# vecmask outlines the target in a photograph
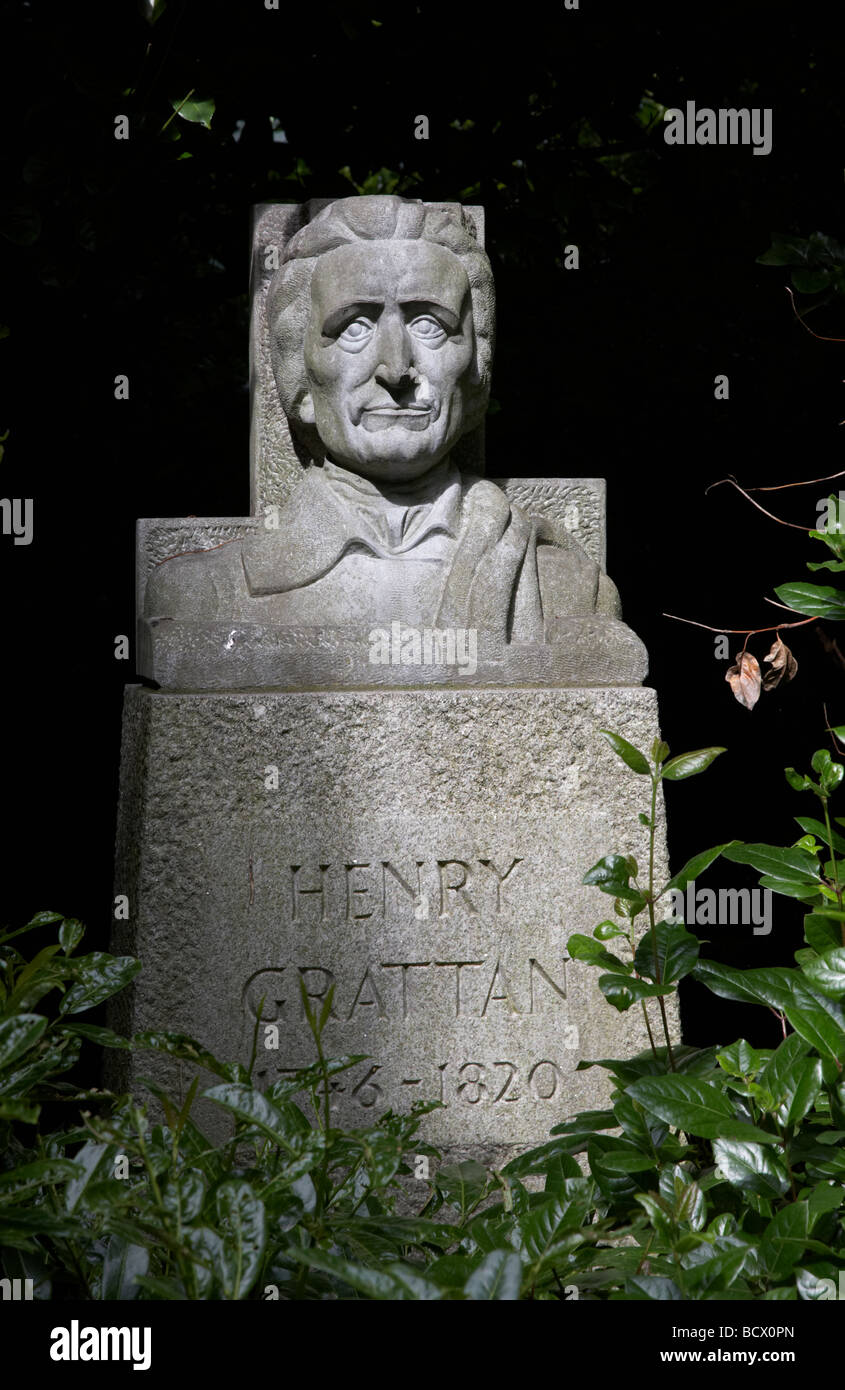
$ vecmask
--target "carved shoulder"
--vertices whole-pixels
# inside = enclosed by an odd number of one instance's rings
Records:
[[[245,592],[245,581],[241,556],[241,541],[235,541],[208,551],[176,556],[159,564],[149,577],[145,592],[145,616],[149,618],[167,617],[190,621],[196,621],[231,615],[237,602]]]

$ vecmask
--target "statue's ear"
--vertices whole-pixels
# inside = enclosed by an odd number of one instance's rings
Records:
[[[305,425],[314,425],[316,419],[312,396],[310,392],[305,392],[297,402],[296,411],[300,422]]]

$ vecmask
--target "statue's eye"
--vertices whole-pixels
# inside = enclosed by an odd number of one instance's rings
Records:
[[[432,315],[418,315],[408,325],[409,331],[413,333],[415,337],[429,344],[433,344],[445,338],[446,331],[443,325]]]
[[[339,342],[348,346],[361,346],[368,340],[372,333],[374,328],[372,321],[363,317],[358,317],[348,323],[338,337]]]

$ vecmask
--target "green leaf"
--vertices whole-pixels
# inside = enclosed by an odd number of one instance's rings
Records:
[[[132,1041],[117,1034],[112,1029],[89,1024],[73,1022],[62,1025],[59,1031],[61,1035],[69,1034],[79,1036],[100,1046],[113,1049],[130,1050],[133,1045]]]
[[[839,922],[823,913],[810,913],[804,916],[804,933],[806,941],[820,955],[831,947],[837,947],[841,945],[842,937]]]
[[[463,1285],[466,1298],[473,1301],[511,1301],[518,1300],[522,1281],[522,1266],[518,1253],[500,1249],[489,1252]]]
[[[786,1126],[796,1126],[814,1106],[822,1087],[822,1062],[820,1058],[807,1058],[796,1067],[791,1086],[787,1094],[782,1112],[779,1116],[780,1122]]]
[[[201,1044],[188,1035],[155,1030],[135,1034],[131,1043],[137,1048],[163,1052],[178,1059],[190,1061],[227,1080],[232,1080],[232,1065],[222,1063]]]
[[[10,1018],[0,1023],[0,1067],[7,1067],[37,1042],[47,1028],[47,1018],[36,1014],[23,1013]]]
[[[205,1097],[227,1110],[242,1122],[256,1128],[274,1143],[292,1152],[295,1140],[301,1132],[298,1125],[293,1126],[284,1111],[266,1096],[252,1087],[238,1083],[228,1082],[208,1089],[203,1093]]]
[[[604,948],[598,940],[580,933],[573,933],[568,939],[566,945],[569,956],[573,959],[597,966],[602,966],[615,972],[630,973],[633,967],[630,963],[625,963]]]
[[[682,924],[671,924],[665,921],[661,921],[640,940],[634,959],[634,967],[639,975],[664,984],[679,980],[689,973],[698,958],[700,947],[699,939],[688,932]],[[657,967],[655,969],[655,953],[654,936],[656,936]]]
[[[812,885],[820,879],[820,869],[816,857],[803,850],[787,847],[778,847],[761,844],[745,844],[737,842],[734,846],[724,851],[724,858],[732,862],[750,865],[771,879]]]
[[[631,870],[628,858],[617,854],[610,854],[599,861],[583,876],[582,884],[598,887],[602,891],[616,897],[634,900],[642,896],[630,884]]]
[[[732,840],[701,852],[690,859],[679,872],[670,879],[660,894],[661,897],[672,890],[684,891],[688,883],[695,880],[728,848],[740,842]]]
[[[77,1174],[68,1184],[65,1190],[65,1198],[67,1210],[73,1213],[86,1189],[94,1180],[107,1176],[112,1176],[112,1159],[117,1151],[115,1146],[88,1141],[74,1156],[74,1162],[78,1170]]]
[[[636,979],[629,975],[613,973],[600,976],[598,982],[601,992],[618,1011],[625,1012],[635,1003],[643,999],[671,994],[674,988],[671,984],[653,984],[641,979]]]
[[[60,1015],[74,1014],[85,1011],[98,1005],[126,986],[141,969],[141,962],[131,957],[115,957],[103,952],[94,952],[87,956],[75,958],[74,963],[80,970],[75,983],[63,997],[58,1010]]]
[[[717,1061],[720,1067],[730,1075],[737,1077],[755,1076],[760,1070],[763,1064],[763,1055],[744,1040],[739,1040],[733,1044],[717,1052]]]
[[[639,775],[650,775],[651,770],[646,756],[623,738],[619,735],[606,730],[597,731],[603,736],[626,765]]]
[[[827,826],[823,826],[820,820],[814,820],[812,816],[794,816],[800,827],[810,835],[816,835],[817,840],[822,840],[823,844],[827,844]],[[835,852],[845,855],[845,839],[834,830],[831,831]]]
[[[584,1243],[590,1233],[581,1226],[582,1216],[577,1204],[557,1199],[532,1209],[520,1222],[519,1228],[521,1240],[520,1253],[524,1264],[530,1266],[528,1277],[532,1282],[543,1269],[564,1258],[569,1251]]]
[[[782,1108],[785,1115],[794,1094],[796,1071],[808,1052],[809,1044],[799,1034],[795,1033],[786,1037],[774,1052],[759,1076],[759,1085],[770,1094],[776,1111]]]
[[[594,928],[593,935],[597,940],[602,941],[619,937],[627,937],[627,933],[623,927],[612,921],[606,920]]]
[[[723,1294],[736,1280],[751,1255],[751,1251],[747,1243],[735,1237],[720,1237],[712,1247],[702,1243],[687,1254],[684,1261],[685,1269],[685,1286],[688,1296],[701,1299],[718,1292]]]
[[[831,999],[841,999],[845,994],[845,946],[840,945],[825,950],[814,959],[802,965],[803,973],[822,994]]]
[[[736,1119],[732,1102],[716,1083],[685,1076],[670,1075],[659,1077],[646,1077],[628,1086],[627,1092],[650,1112],[666,1122],[695,1136],[713,1139],[723,1136],[762,1143],[776,1143],[778,1137]]]
[[[458,1205],[462,1214],[466,1214],[481,1196],[487,1185],[487,1170],[475,1160],[466,1160],[460,1163],[441,1166],[435,1175],[434,1182],[447,1199]]]
[[[0,1173],[0,1202],[12,1202],[40,1187],[49,1184],[53,1185],[72,1180],[81,1174],[82,1170],[78,1164],[65,1159],[55,1158],[51,1159],[40,1159],[10,1170]]]
[[[775,592],[779,600],[788,607],[801,614],[839,620],[845,619],[845,595],[841,590],[828,586],[818,586],[802,580],[776,587]]]
[[[675,1282],[668,1277],[649,1275],[634,1275],[625,1282],[625,1297],[634,1300],[665,1301],[676,1301],[683,1300],[683,1295]]]
[[[791,272],[791,278],[794,288],[801,293],[813,294],[828,288],[831,280],[831,272],[827,270],[814,270],[796,269]]]
[[[41,1104],[31,1104],[22,1100],[5,1097],[0,1097],[0,1119],[7,1120],[15,1120],[23,1123],[34,1124],[38,1121],[41,1111]]]
[[[820,749],[813,756],[811,764],[813,770],[820,774],[820,783],[822,795],[829,797],[841,783],[845,772],[845,766],[832,760],[830,752],[826,749]]]
[[[85,926],[76,919],[65,919],[59,931],[59,942],[64,955],[69,956],[82,939],[85,933]]]
[[[789,1175],[783,1160],[771,1150],[759,1144],[742,1142],[732,1138],[716,1138],[713,1144],[713,1152],[716,1163],[728,1182],[743,1190],[756,1193],[764,1197],[781,1196],[790,1188]]]
[[[815,783],[805,775],[798,773],[793,767],[786,767],[784,771],[787,782],[794,790],[799,791],[811,790],[816,791],[818,790]]]
[[[226,1298],[233,1300],[242,1299],[248,1294],[258,1275],[265,1247],[265,1211],[263,1203],[248,1182],[233,1178],[221,1184],[216,1191],[216,1205],[225,1254],[225,1275],[224,1290]]]
[[[368,1298],[379,1300],[403,1301],[438,1300],[444,1296],[442,1290],[409,1267],[397,1263],[374,1269],[358,1265],[346,1259],[314,1247],[305,1249],[289,1246],[285,1252],[288,1257],[308,1266],[332,1275]]]
[[[673,781],[682,780],[705,771],[720,754],[727,750],[722,747],[709,747],[677,756],[665,764],[662,770],[662,777]]]
[[[838,1060],[841,1055],[845,1056],[845,1020],[838,1006],[812,990],[797,970],[780,967],[741,971],[711,961],[699,960],[692,974],[719,996],[747,1003],[758,1003],[785,1013],[793,1028],[824,1055]]]
[[[845,1204],[845,1188],[836,1185],[831,1182],[823,1181],[815,1185],[810,1193],[808,1201],[810,1216],[810,1224],[812,1229],[818,1219],[831,1211],[837,1210]]]
[[[198,123],[209,129],[215,110],[215,100],[211,98],[200,100],[190,98],[182,101],[176,100],[170,102],[173,108],[181,118],[192,123]]]
[[[809,1235],[810,1220],[808,1202],[796,1201],[779,1211],[765,1229],[760,1247],[760,1255],[767,1272],[772,1279],[785,1279],[803,1256]]]
[[[129,1300],[137,1298],[140,1288],[137,1279],[148,1274],[150,1254],[147,1248],[129,1242],[119,1236],[112,1234],[109,1238],[108,1245],[103,1262],[101,1298],[105,1300]]]

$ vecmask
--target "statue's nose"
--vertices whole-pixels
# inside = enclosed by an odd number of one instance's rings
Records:
[[[379,324],[378,353],[378,365],[375,372],[376,379],[387,386],[397,386],[408,377],[412,359],[410,338],[404,323],[399,316],[383,315]]]

